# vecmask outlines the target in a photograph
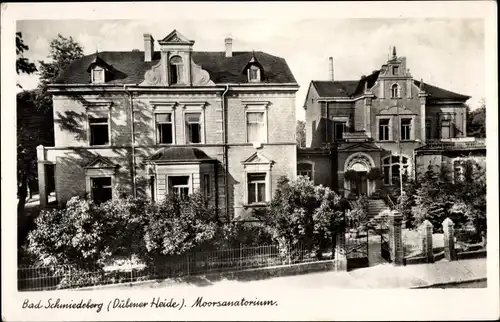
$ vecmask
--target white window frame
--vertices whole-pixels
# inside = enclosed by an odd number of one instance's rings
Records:
[[[377,135],[376,137],[377,141],[382,142],[384,142],[393,141],[393,137],[392,116],[377,116],[377,125],[376,123],[377,129]],[[383,120],[381,119],[385,119],[389,120],[388,129],[388,139],[386,140],[380,140],[380,120]]]
[[[182,106],[182,127],[183,131],[184,143],[189,145],[204,144],[206,143],[206,128],[205,111],[208,104],[205,100],[201,102],[182,102],[178,103]],[[199,112],[200,116],[200,143],[190,143],[188,140],[188,133],[186,123],[186,114],[194,114]]]
[[[104,168],[87,168],[85,172],[86,188],[86,192],[89,197],[93,200],[92,187],[92,179],[96,178],[111,177],[111,179],[112,199],[114,199],[114,191],[116,182],[115,181],[115,172],[114,168],[111,168],[108,167]]]
[[[185,77],[185,72],[186,74],[185,67],[186,69],[185,62],[182,56],[176,54],[169,57],[168,61],[169,71],[169,84],[172,85],[181,85],[186,84]],[[176,69],[177,77],[177,82],[175,83],[172,82],[172,71],[174,67]],[[177,58],[176,57],[180,58],[181,62],[180,64],[174,64],[171,62],[173,58]],[[179,69],[178,66],[181,66],[182,73],[179,73]]]
[[[245,187],[246,193],[246,204],[249,205],[263,205],[270,201],[270,199],[268,195],[268,191],[269,173],[265,171],[263,171],[257,172],[254,171],[250,172],[246,172],[246,177],[245,179],[246,183]],[[249,189],[248,185],[251,183],[248,179],[248,177],[253,174],[264,174],[266,179],[257,181],[253,181],[251,182],[260,183],[264,183],[265,195],[265,200],[262,201],[258,201],[250,203],[249,197],[250,197]],[[258,186],[256,183],[255,188],[256,196],[258,196]]]
[[[261,80],[261,72],[260,68],[256,65],[250,65],[247,71],[247,77],[249,82],[260,82]],[[252,78],[251,76],[252,70],[256,71],[256,78]]]
[[[193,183],[192,174],[184,173],[186,174],[180,173],[176,173],[174,174],[167,174],[165,175],[166,185],[166,190],[167,194],[170,194],[173,187],[171,186],[170,182],[170,178],[175,177],[188,177],[188,184],[181,187],[187,187],[188,189],[188,195],[191,195],[193,192]]]
[[[399,70],[400,70],[399,66],[393,65],[391,69],[392,75],[397,76],[399,75]],[[397,70],[397,73],[394,73],[395,70]]]
[[[242,206],[263,206],[270,202],[272,198],[272,166],[273,162],[258,152],[248,159],[253,159],[254,161],[249,161],[249,160],[243,162],[244,169],[242,173],[243,177],[244,205]],[[266,202],[255,204],[248,204],[249,197],[248,192],[248,174],[252,173],[266,173]],[[258,161],[254,160],[257,159]]]
[[[91,71],[91,83],[94,84],[101,84],[105,83],[106,70],[103,68],[99,66],[95,66]],[[97,81],[96,76],[97,73],[101,74],[102,78],[98,79]]]
[[[410,117],[400,115],[400,136],[400,140],[403,141],[413,141],[415,137],[414,134],[414,118],[410,116]],[[409,138],[405,139],[402,138],[403,131],[403,127],[402,123],[403,119],[409,119],[410,121],[410,125]]]
[[[176,113],[178,102],[151,101],[150,103],[152,106],[153,111],[152,115],[151,128],[153,129],[154,137],[154,141],[156,145],[167,146],[173,145],[177,144],[176,125]],[[172,116],[172,134],[173,136],[171,144],[165,143],[159,143],[159,135],[157,127],[156,118],[156,114],[165,114],[170,112]]]
[[[268,143],[269,138],[268,131],[268,107],[270,103],[266,101],[267,102],[242,102],[245,106],[244,120],[245,132],[245,143]],[[248,136],[248,120],[247,113],[263,113],[263,119],[264,125],[263,123],[264,138],[262,142],[250,142]]]
[[[86,113],[86,122],[87,146],[92,147],[107,147],[112,146],[113,142],[112,135],[112,129],[111,110],[112,102],[100,101],[95,102],[89,102],[85,105]],[[91,132],[90,119],[93,118],[107,118],[108,134],[108,144],[102,145],[91,145]]]
[[[393,83],[390,87],[390,97],[393,99],[397,98],[401,98],[401,89],[398,83]],[[394,88],[396,88],[396,96],[392,95],[394,94],[393,91]]]

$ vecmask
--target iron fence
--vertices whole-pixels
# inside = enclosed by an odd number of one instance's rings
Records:
[[[298,244],[284,249],[276,245],[268,245],[252,247],[244,247],[203,252],[188,252],[182,255],[166,257],[161,264],[149,265],[139,264],[132,261],[126,261],[119,265],[110,266],[88,265],[84,267],[75,265],[33,266],[18,267],[18,290],[23,291],[34,291],[64,289],[91,286],[183,277],[202,274],[230,271],[239,271],[247,269],[286,265],[319,261],[316,252],[308,250],[304,245]]]

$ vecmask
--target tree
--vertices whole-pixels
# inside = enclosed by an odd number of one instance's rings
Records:
[[[481,99],[480,103],[480,107],[471,112],[469,106],[467,106],[467,121],[466,119],[467,127],[467,136],[475,137],[480,138],[486,138],[486,106],[485,99]]]
[[[23,55],[24,52],[29,50],[28,46],[24,44],[24,42],[22,38],[22,33],[17,31],[16,36],[16,53],[17,57],[16,62],[16,70],[17,74],[25,73],[26,74],[31,74],[37,71],[35,64],[31,62],[26,58]]]
[[[345,207],[341,197],[329,188],[321,186],[314,186],[312,182],[304,177],[300,176],[296,181],[291,182],[286,178],[280,178],[275,195],[262,219],[270,227],[274,235],[274,239],[278,241],[283,250],[295,245],[302,244],[311,252],[315,248],[319,255],[331,242],[336,234],[342,226],[344,221]]]
[[[305,123],[306,122],[298,120],[296,126],[296,139],[298,147],[305,147],[306,145],[306,134]]]

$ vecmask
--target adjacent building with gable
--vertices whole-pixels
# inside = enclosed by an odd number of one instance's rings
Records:
[[[88,196],[99,203],[119,195],[145,195],[154,200],[159,200],[169,193],[188,194],[198,190],[216,204],[222,219],[247,218],[254,208],[264,206],[272,197],[279,178],[283,176],[293,180],[296,176],[295,99],[298,85],[285,60],[261,51],[249,52],[233,51],[231,38],[225,39],[225,50],[218,52],[195,51],[193,42],[175,30],[156,43],[150,34],[144,34],[144,51],[134,50],[126,52],[102,52],[85,56],[71,63],[49,87],[53,96],[55,147],[38,147],[38,169],[41,206],[46,206],[49,186],[54,186],[57,201],[60,206],[73,196]]]

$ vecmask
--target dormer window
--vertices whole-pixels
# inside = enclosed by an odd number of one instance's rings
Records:
[[[93,84],[98,84],[105,83],[105,70],[101,67],[97,66],[93,68],[91,72],[91,79]]]
[[[392,69],[393,75],[398,75],[399,73],[399,66],[393,66]]]
[[[170,84],[182,84],[183,82],[183,62],[181,57],[179,56],[173,56],[170,60]]]
[[[261,79],[261,74],[260,69],[259,67],[255,65],[251,65],[248,69],[248,81],[251,82],[259,82]]]

